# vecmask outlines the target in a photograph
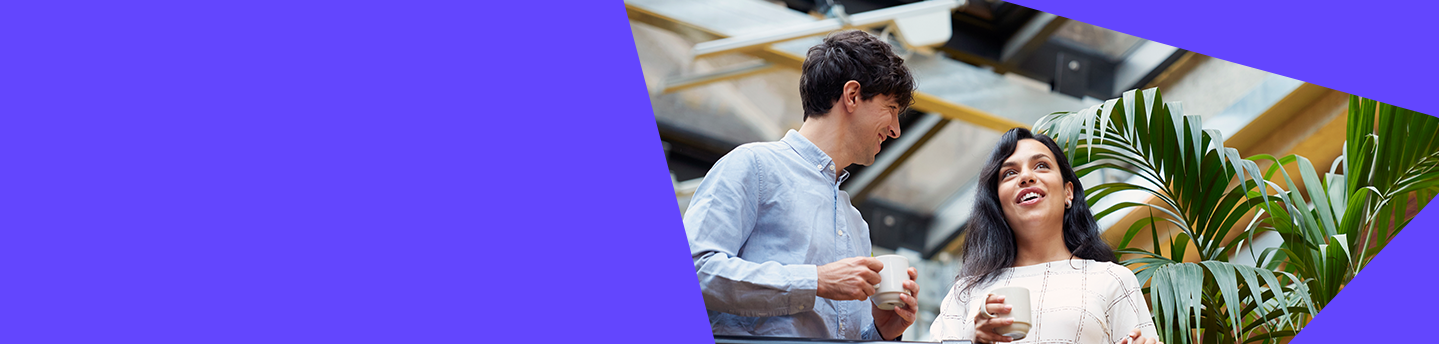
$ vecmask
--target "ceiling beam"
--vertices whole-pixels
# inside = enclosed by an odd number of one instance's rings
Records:
[[[1152,41],[1141,41],[1132,52],[1116,65],[1113,94],[1118,95],[1128,90],[1140,88],[1168,70],[1168,67],[1182,58],[1186,52],[1175,47]]]
[[[698,43],[693,48],[694,57],[698,58],[733,52],[744,52],[773,44],[850,28],[871,29],[898,23],[910,18],[918,18],[942,13],[942,22],[947,26],[949,15],[954,8],[962,6],[966,1],[960,0],[929,0],[909,4],[879,9],[850,15],[846,18],[830,18],[786,26],[778,30],[768,30],[755,32],[740,36],[730,37]],[[912,32],[909,34],[917,36],[924,32]]]
[[[666,80],[663,91],[665,93],[669,93],[700,86],[716,82],[736,79],[771,71],[780,67],[768,61],[757,61],[753,63],[747,63],[734,66],[717,71],[698,75],[680,77],[668,80]]]
[[[912,108],[918,111],[936,113],[946,118],[968,122],[998,131],[1003,131],[1016,127],[1028,127],[1028,125],[968,106],[951,102],[919,89],[915,94],[915,103]],[[644,4],[651,1],[626,1],[627,13],[630,19],[679,33],[683,36],[705,36],[723,38],[728,36],[720,32],[674,18],[645,7]],[[779,49],[777,45],[766,45],[756,50],[749,50],[744,53],[766,60],[775,65],[801,70],[804,59],[802,55]]]
[[[958,253],[958,248],[963,239],[961,235],[971,216],[974,208],[975,193],[977,189],[978,177],[966,183],[953,195],[935,211],[934,217],[927,232],[923,256],[927,258],[942,252]]]
[[[1061,27],[1068,19],[1044,12],[1039,12],[1010,37],[1003,45],[1000,56],[1000,63],[1010,68],[1015,68],[1048,41],[1049,37]]]

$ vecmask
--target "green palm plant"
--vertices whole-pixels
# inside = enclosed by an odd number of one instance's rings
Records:
[[[1285,242],[1279,247],[1266,250],[1260,258],[1283,257],[1281,268],[1307,278],[1307,286],[1318,306],[1322,308],[1409,222],[1409,205],[1413,202],[1417,209],[1422,209],[1439,191],[1439,119],[1409,110],[1351,95],[1344,152],[1321,179],[1308,159],[1294,155],[1279,158],[1268,155],[1255,155],[1252,159],[1272,162],[1265,175],[1267,180],[1278,171],[1290,191],[1297,189],[1285,166],[1292,164],[1298,168],[1308,199],[1293,191],[1280,192],[1269,201],[1271,207],[1284,209],[1264,220],[1265,227],[1281,234]]]
[[[1125,92],[1121,97],[1078,112],[1052,114],[1041,119],[1034,129],[1057,140],[1081,177],[1100,170],[1119,170],[1139,176],[1145,184],[1107,183],[1087,188],[1089,205],[1098,211],[1095,217],[1124,216],[1122,210],[1142,211],[1146,216],[1126,228],[1116,255],[1134,257],[1120,262],[1136,270],[1136,277],[1146,285],[1162,341],[1173,343],[1271,342],[1294,335],[1403,225],[1409,198],[1423,204],[1434,196],[1439,179],[1435,118],[1356,97],[1351,99],[1347,143],[1343,159],[1345,171],[1363,171],[1347,178],[1337,172],[1337,161],[1322,181],[1306,158],[1295,155],[1279,158],[1263,155],[1242,159],[1236,149],[1224,147],[1222,133],[1204,129],[1198,116],[1185,116],[1179,103],[1164,103],[1157,89]],[[1228,258],[1260,231],[1278,231],[1285,240],[1281,247],[1266,249],[1253,261],[1269,263],[1262,266],[1232,263]],[[1094,206],[1120,192],[1148,193],[1157,201],[1149,203],[1120,201],[1100,210]],[[1149,231],[1151,250],[1131,246],[1133,238]],[[1424,144],[1410,144],[1381,137],[1424,137]],[[1297,165],[1302,181],[1292,181],[1284,165]],[[1162,243],[1160,225],[1177,229]],[[1183,260],[1191,246],[1200,260],[1196,263]],[[1282,172],[1284,186],[1272,182],[1275,172]],[[1296,190],[1305,184],[1309,202]],[[1262,172],[1258,162],[1270,163]]]
[[[1222,146],[1222,133],[1204,129],[1198,116],[1184,116],[1179,103],[1164,103],[1157,89],[1131,92],[1080,112],[1050,114],[1034,125],[1037,130],[1054,138],[1064,149],[1081,177],[1103,169],[1114,169],[1134,173],[1148,184],[1107,183],[1087,188],[1091,208],[1110,195],[1127,191],[1148,193],[1158,200],[1157,204],[1125,201],[1097,211],[1096,218],[1115,216],[1125,209],[1141,210],[1150,215],[1128,227],[1116,253],[1138,256],[1121,262],[1136,269],[1136,278],[1147,285],[1162,342],[1189,343],[1198,328],[1207,342],[1238,342],[1262,328],[1266,336],[1282,335],[1298,327],[1303,315],[1315,313],[1312,300],[1303,297],[1291,298],[1293,288],[1304,286],[1291,274],[1227,262],[1227,253],[1232,252],[1239,242],[1224,242],[1233,228],[1257,206],[1267,205],[1256,162],[1240,159],[1236,150]],[[1131,240],[1144,229],[1151,232],[1153,251],[1130,247]],[[1179,231],[1166,245],[1160,245],[1158,225],[1165,222]],[[1202,262],[1183,262],[1187,250],[1192,245]]]

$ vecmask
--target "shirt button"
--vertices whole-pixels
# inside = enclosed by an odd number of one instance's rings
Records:
[[[817,169],[823,169],[823,165],[821,164],[822,165],[817,165]]]
[[[841,236],[845,235],[844,234],[842,230],[837,230],[837,234]]]

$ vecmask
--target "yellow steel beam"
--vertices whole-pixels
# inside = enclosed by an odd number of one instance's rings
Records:
[[[931,94],[917,91],[914,95],[915,101],[913,108],[922,112],[938,113],[945,117],[950,119],[964,121],[982,127],[1001,132],[1017,127],[1029,128],[1028,124],[1020,123],[1010,119],[994,115],[972,107],[947,101]]]
[[[948,101],[928,93],[916,90],[914,109],[923,112],[937,113],[946,118],[970,123],[993,130],[1002,132],[1017,127],[1029,128],[1029,124],[1021,123],[964,105]],[[709,40],[723,38],[727,36],[711,30],[684,22],[631,4],[626,3],[627,15],[631,20],[662,28],[696,40]],[[765,60],[772,64],[797,70],[801,69],[805,57],[774,48],[773,45],[767,45],[761,49],[746,51],[745,53]]]
[[[721,70],[702,75],[678,78],[666,81],[663,92],[668,93],[721,81],[736,79],[766,72],[773,70],[780,67],[766,61],[756,61],[760,63],[746,64]]]

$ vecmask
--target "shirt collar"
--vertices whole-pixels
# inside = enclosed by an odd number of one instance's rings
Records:
[[[841,173],[837,183],[843,183],[849,176],[849,172],[841,167],[832,167],[834,164],[832,159],[818,147],[795,130],[791,129],[786,134],[781,141],[784,142],[794,149],[805,161],[813,165],[815,170],[819,171],[827,176],[833,176],[833,173],[837,171]]]

